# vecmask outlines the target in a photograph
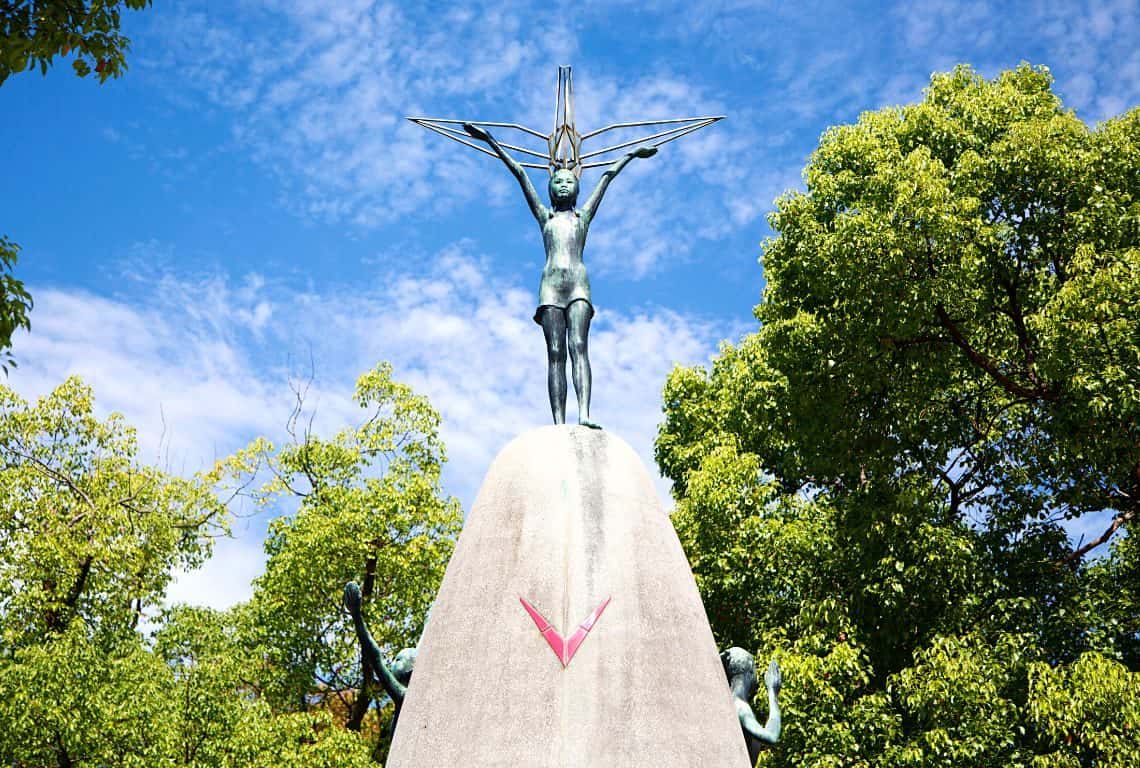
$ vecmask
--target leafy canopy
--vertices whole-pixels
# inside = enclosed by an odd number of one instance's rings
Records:
[[[126,55],[131,43],[120,31],[121,9],[139,10],[151,5],[153,0],[3,0],[0,4],[0,85],[13,73],[38,67],[44,75],[56,56],[75,55],[71,65],[78,76],[85,77],[94,71],[100,82],[119,77],[126,69]]]
[[[359,378],[353,398],[366,415],[360,426],[346,428],[325,439],[301,426],[301,398],[290,422],[291,442],[279,448],[261,440],[249,450],[258,452],[271,470],[271,479],[254,494],[264,503],[296,502],[297,512],[272,521],[265,544],[268,561],[242,620],[245,645],[257,649],[262,664],[256,674],[262,694],[271,705],[282,711],[305,709],[318,700],[335,710],[340,723],[359,730],[373,700],[384,696],[381,689],[365,683],[358,643],[341,599],[346,581],[355,581],[362,585],[365,612],[377,641],[390,660],[400,648],[416,645],[459,531],[462,514],[457,500],[442,495],[439,479],[446,453],[438,436],[439,416],[426,399],[392,378],[391,366],[383,363]]]
[[[119,415],[97,417],[92,390],[74,377],[32,405],[0,385],[0,723],[0,764],[17,766],[64,765],[183,766],[371,766],[385,751],[391,709],[362,673],[357,642],[340,601],[345,581],[354,580],[365,585],[365,608],[377,639],[389,653],[416,642],[453,545],[461,516],[457,502],[440,494],[439,475],[445,452],[438,436],[439,417],[426,400],[391,378],[391,367],[383,364],[359,379],[355,399],[365,412],[363,423],[323,439],[300,427],[301,402],[290,420],[291,442],[277,449],[264,439],[190,477],[173,475],[139,461],[135,433]],[[190,570],[208,558],[213,540],[230,526],[229,502],[239,493],[293,511],[272,521],[266,543],[268,562],[250,601],[223,612],[187,606],[160,607],[175,569]]]
[[[94,414],[93,391],[74,376],[34,404],[28,404],[6,386],[0,386],[0,614],[3,618],[3,645],[16,648],[64,630],[74,621],[82,622],[89,634],[121,635],[132,632],[145,610],[161,600],[175,567],[190,568],[208,557],[214,537],[228,531],[229,512],[216,493],[229,469],[224,461],[186,479],[138,462],[136,434],[117,413],[102,420]]]
[[[785,742],[764,758],[769,765],[1125,765],[1140,752],[1135,706],[1127,703],[1140,667],[1140,616],[1135,595],[1140,562],[1135,540],[1140,485],[1140,108],[1091,129],[1060,103],[1047,70],[1024,65],[988,81],[965,67],[933,77],[921,103],[863,114],[857,123],[827,130],[804,172],[806,189],[779,198],[762,259],[768,284],[756,313],[761,327],[736,345],[725,345],[711,369],[677,369],[665,384],[665,421],[656,446],[660,468],[674,482],[676,526],[691,559],[718,641],[778,655],[786,668]],[[1071,546],[1061,524],[1072,519],[1097,530],[1085,541]]]
[[[13,276],[12,271],[17,261],[19,247],[5,236],[0,236],[0,370],[7,374],[9,367],[17,367],[10,353],[12,335],[20,328],[31,330],[28,314],[32,307],[32,299],[22,282]]]

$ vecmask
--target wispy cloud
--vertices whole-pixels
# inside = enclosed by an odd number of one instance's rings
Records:
[[[144,459],[162,459],[173,471],[190,472],[242,446],[257,434],[281,441],[292,398],[289,380],[309,376],[310,354],[315,375],[306,402],[316,412],[315,429],[324,434],[356,423],[360,415],[350,398],[355,377],[384,359],[393,363],[397,377],[429,397],[442,416],[442,432],[450,459],[444,475],[445,489],[469,505],[494,454],[517,434],[549,422],[545,380],[545,349],[540,329],[532,322],[534,291],[489,273],[486,261],[464,241],[431,256],[427,273],[386,269],[372,287],[328,286],[316,292],[299,291],[259,275],[136,273],[133,278],[147,287],[130,302],[51,288],[37,289],[36,332],[17,339],[21,364],[10,383],[28,398],[45,393],[73,372],[93,385],[100,410],[122,412],[139,430]],[[729,329],[706,320],[656,308],[631,313],[599,311],[590,336],[595,379],[593,413],[605,426],[631,443],[652,471],[652,442],[660,415],[660,388],[673,363],[703,363]],[[263,520],[239,520],[237,541],[221,543],[216,556],[201,572],[180,576],[172,592],[174,598],[220,606],[248,596],[248,577],[260,572]],[[664,501],[667,485],[658,482]]]
[[[161,57],[145,61],[150,75],[196,92],[233,121],[233,145],[276,173],[282,205],[305,217],[372,229],[409,219],[419,221],[483,205],[520,207],[510,176],[491,158],[466,150],[401,119],[406,115],[516,120],[545,131],[552,127],[555,65],[567,62],[580,51],[579,29],[590,21],[576,15],[563,18],[537,3],[473,3],[445,11],[383,2],[316,3],[291,0],[242,3],[240,13],[223,16],[196,5],[155,15],[153,32],[164,39]],[[668,261],[684,259],[694,243],[724,234],[717,222],[751,223],[759,213],[751,206],[730,208],[739,181],[760,161],[748,148],[754,132],[740,105],[730,105],[715,90],[670,67],[627,73],[597,61],[578,72],[577,118],[582,131],[615,121],[725,113],[732,106],[732,120],[669,146],[643,168],[631,168],[610,193],[634,214],[624,220],[624,230],[604,236],[596,263],[602,274],[612,267],[630,279],[643,278]],[[620,244],[621,257],[605,253]]]

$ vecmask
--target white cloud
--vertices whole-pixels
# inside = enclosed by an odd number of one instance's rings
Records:
[[[1025,60],[1050,67],[1056,79],[1056,88],[1067,105],[1091,122],[1107,119],[1140,100],[1140,54],[1135,43],[1140,31],[1140,7],[1132,0],[1090,0],[1062,3],[1039,0],[1018,3],[966,2],[934,0],[922,3],[899,3],[892,12],[911,56],[928,63],[932,70],[943,70],[955,63],[970,63],[988,76]]]
[[[517,434],[550,421],[545,385],[546,360],[541,331],[531,320],[535,299],[532,289],[493,276],[469,243],[460,242],[433,256],[430,273],[395,272],[388,266],[372,287],[330,286],[318,293],[297,291],[258,275],[189,277],[169,274],[134,274],[146,289],[132,294],[149,298],[131,302],[85,293],[31,285],[37,301],[33,333],[19,336],[15,350],[21,365],[9,381],[25,398],[43,394],[73,372],[92,384],[100,411],[121,411],[139,430],[144,460],[164,453],[172,471],[192,472],[246,444],[256,434],[280,441],[292,402],[288,378],[307,375],[311,350],[316,375],[305,402],[316,410],[315,430],[324,434],[358,422],[361,413],[349,400],[356,376],[383,360],[392,362],[397,377],[429,397],[442,416],[442,431],[449,457],[444,486],[468,507],[494,454]],[[664,378],[673,364],[705,362],[726,330],[704,320],[650,306],[629,314],[600,307],[591,331],[595,418],[632,444],[655,477],[652,450]],[[171,591],[172,598],[222,607],[249,595],[249,579],[264,566],[259,543],[265,520],[238,520],[239,540],[220,543],[216,555],[201,571],[180,575]],[[659,479],[658,488],[667,504],[666,483]],[[576,415],[571,387],[568,417]]]
[[[532,3],[475,3],[444,11],[385,2],[317,3],[298,0],[251,0],[229,14],[211,13],[193,4],[181,10],[155,10],[153,32],[165,42],[161,59],[140,61],[149,78],[180,83],[172,98],[184,99],[187,88],[227,114],[237,146],[276,175],[282,205],[300,216],[373,230],[410,217],[423,220],[458,208],[522,206],[507,172],[492,159],[472,152],[403,120],[408,115],[518,121],[544,131],[552,127],[555,68],[578,53],[578,20],[560,20],[548,7]],[[597,64],[576,70],[577,124],[583,132],[616,121],[733,112],[733,119],[666,146],[658,157],[629,169],[609,193],[633,214],[624,230],[603,236],[595,265],[601,275],[611,268],[634,280],[653,275],[670,261],[685,260],[695,243],[723,236],[725,228],[711,224],[731,219],[726,206],[735,197],[738,180],[756,168],[747,106],[727,104],[707,87],[667,69],[626,75]],[[597,179],[596,172],[585,180],[584,193]],[[604,253],[620,245],[621,258]],[[534,34],[537,19],[542,19],[543,34]]]

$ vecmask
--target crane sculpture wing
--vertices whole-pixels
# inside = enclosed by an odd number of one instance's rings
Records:
[[[500,142],[501,147],[522,156],[518,163],[526,168],[545,169],[551,173],[560,168],[569,169],[580,177],[582,170],[609,165],[617,159],[616,153],[629,147],[658,146],[675,140],[721,120],[724,116],[704,116],[614,123],[581,135],[576,128],[574,118],[571,66],[559,67],[556,95],[555,128],[548,134],[517,123],[473,120],[412,117],[407,119],[425,128],[485,154],[495,156],[494,152],[472,140],[461,126],[466,123],[515,131],[518,143]],[[633,132],[637,135],[603,148],[584,152],[585,142],[612,131]],[[535,149],[536,141],[542,141],[546,146]]]

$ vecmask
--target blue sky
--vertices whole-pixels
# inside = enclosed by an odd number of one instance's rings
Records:
[[[539,234],[513,181],[500,164],[405,122],[406,115],[517,121],[549,131],[557,65],[573,64],[579,130],[628,119],[724,114],[729,119],[634,163],[614,182],[592,228],[586,252],[598,314],[591,335],[595,417],[631,443],[649,464],[664,377],[674,363],[704,363],[720,341],[748,332],[764,280],[757,259],[774,197],[800,185],[800,171],[823,130],[874,108],[918,100],[930,74],[966,61],[987,76],[1025,61],[1050,67],[1064,102],[1091,124],[1140,104],[1140,11],[1136,2],[1038,2],[784,3],[741,0],[544,3],[391,4],[369,0],[188,0],[124,15],[124,30],[133,40],[127,76],[103,86],[73,77],[65,63],[47,76],[17,74],[0,88],[1,231],[23,246],[18,272],[36,298],[32,334],[17,336],[11,385],[28,398],[40,395],[74,372],[94,385],[100,409],[121,411],[138,427],[145,457],[188,473],[264,434],[280,440],[293,398],[289,382],[316,370],[309,398],[321,430],[332,431],[357,419],[348,397],[355,377],[383,359],[441,409],[449,455],[445,486],[468,507],[492,455],[515,434],[548,421],[541,331],[530,321],[543,257]],[[250,518],[201,571],[178,578],[172,597],[223,606],[249,595],[249,580],[261,571],[264,518]]]

